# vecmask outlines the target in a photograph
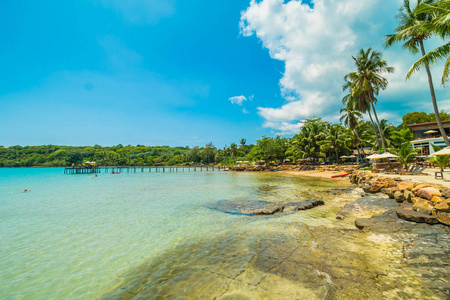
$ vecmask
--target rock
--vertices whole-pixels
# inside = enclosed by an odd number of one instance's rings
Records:
[[[396,201],[400,203],[406,200],[404,196],[404,193],[401,191],[396,191],[394,194],[394,199],[395,197]]]
[[[426,200],[417,200],[412,207],[412,209],[422,214],[429,215],[431,215],[432,212],[434,207],[432,206],[431,202],[430,202]]]
[[[434,197],[432,196],[441,196],[440,190],[432,187],[425,187],[427,188],[422,188],[417,190],[416,192],[416,196],[430,200]]]
[[[355,190],[355,187],[348,187],[350,188],[336,189],[332,189],[326,190],[323,192],[328,193],[333,195],[337,195],[346,194],[352,192]]]
[[[438,220],[441,223],[450,226],[450,213],[447,212],[433,211],[433,216],[435,216]]]
[[[443,212],[445,212],[449,213],[450,211],[450,199],[447,199],[442,202],[437,204],[434,206],[435,210]]]
[[[392,180],[397,181],[402,181],[401,177],[396,177],[392,178]]]
[[[397,187],[401,190],[405,191],[406,190],[412,190],[410,189],[414,188],[414,184],[413,182],[409,182],[405,181],[406,182],[400,182]]]
[[[445,188],[441,190],[441,192],[442,196],[446,198],[450,198],[450,189]]]
[[[418,190],[422,188],[429,187],[432,185],[428,183],[422,183],[424,184],[420,184],[411,189],[412,192],[416,192]]]
[[[388,188],[384,189],[383,193],[385,193],[390,199],[394,199],[395,198],[394,194],[396,194],[394,193],[400,190],[396,187],[394,188]]]
[[[433,198],[431,200],[432,204],[435,205],[443,202],[444,200],[445,202],[445,198],[443,197],[437,196],[433,196]]]
[[[386,182],[375,181],[371,183],[368,192],[372,193],[376,193],[380,192],[382,188],[388,188],[390,183]]]
[[[409,202],[412,202],[413,196],[414,198],[414,194],[410,191],[406,190],[404,193],[405,200]]]
[[[410,208],[412,207],[398,207],[396,210],[397,216],[402,219],[409,221],[412,221],[418,223],[422,223],[435,224],[439,223],[437,217],[421,213],[412,209]]]
[[[221,200],[211,204],[208,208],[231,214],[254,215],[269,215],[281,212],[291,213],[296,211],[309,209],[319,205],[323,205],[325,203],[321,200],[315,200],[311,199],[303,201],[282,204],[264,201],[240,200],[233,201],[227,200]]]
[[[301,210],[306,210],[315,207],[315,206],[324,205],[324,201],[321,200],[309,199],[307,200],[306,200],[298,202],[293,202],[285,204],[284,207],[286,209],[293,208],[291,209],[295,212]]]

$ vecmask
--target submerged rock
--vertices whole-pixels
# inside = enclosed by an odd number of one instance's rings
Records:
[[[323,205],[325,203],[321,200],[308,199],[304,201],[294,202],[283,204],[271,202],[256,200],[221,200],[214,203],[208,206],[208,208],[231,214],[254,215],[271,215],[280,212],[284,212],[289,213],[312,208],[319,205]]]

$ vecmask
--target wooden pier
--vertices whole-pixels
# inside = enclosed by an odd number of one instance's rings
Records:
[[[143,173],[159,173],[190,172],[194,172],[227,171],[229,168],[222,166],[216,166],[200,165],[198,166],[133,166],[134,167],[126,166],[116,166],[94,167],[80,167],[82,166],[67,167],[63,170],[65,174],[88,174],[111,173]]]

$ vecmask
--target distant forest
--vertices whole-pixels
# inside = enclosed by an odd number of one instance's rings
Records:
[[[331,162],[340,162],[340,156],[354,154],[353,150],[362,148],[376,150],[380,149],[374,125],[370,122],[356,119],[351,129],[347,110],[343,115],[343,123],[332,124],[319,118],[311,118],[304,121],[299,133],[291,138],[275,137],[263,137],[253,145],[248,145],[247,140],[243,138],[237,143],[233,143],[220,149],[209,143],[202,147],[182,147],[130,145],[125,146],[119,145],[106,147],[98,145],[90,146],[59,146],[53,145],[0,147],[0,167],[31,167],[35,166],[52,167],[61,167],[75,165],[81,165],[87,161],[95,161],[98,166],[148,166],[210,164],[225,165],[231,165],[241,161],[265,163],[281,163],[287,160],[294,162],[300,159],[307,159],[315,161],[324,160]],[[431,113],[419,112],[409,112],[402,117],[403,121],[400,125],[396,126],[386,120],[381,120],[380,128],[383,133],[383,140],[388,150],[396,153],[401,146],[410,147],[409,143],[413,137],[406,125],[419,123],[436,121],[435,115]],[[450,114],[443,111],[440,114],[442,120],[450,120]]]

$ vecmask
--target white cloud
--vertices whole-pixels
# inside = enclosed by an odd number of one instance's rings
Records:
[[[303,124],[299,122],[294,124],[289,122],[281,122],[265,121],[263,125],[264,128],[271,128],[278,132],[275,132],[282,135],[288,135],[297,134],[302,126],[303,126]]]
[[[122,14],[126,21],[135,24],[141,24],[148,23],[153,24],[158,22],[162,18],[169,17],[173,15],[174,11],[174,0],[100,0],[105,7],[109,7],[117,11]]]
[[[237,105],[242,106],[244,101],[247,101],[247,98],[245,96],[241,95],[242,96],[236,96],[229,98],[229,101],[233,104],[239,104]]]
[[[403,0],[315,0],[312,8],[301,1],[269,0],[256,1],[252,0],[248,8],[241,15],[241,33],[245,36],[256,35],[273,58],[285,62],[285,71],[280,80],[281,93],[287,102],[273,105],[279,107],[259,107],[258,112],[266,121],[263,126],[281,130],[287,126],[284,122],[291,122],[318,115],[330,120],[336,120],[341,106],[343,77],[354,69],[352,56],[356,56],[361,48],[371,48],[382,52],[389,64],[396,67],[396,73],[385,76],[391,81],[388,89],[379,95],[379,104],[395,104],[396,108],[408,105],[413,110],[421,104],[428,91],[428,83],[424,72],[416,73],[411,80],[405,81],[405,74],[417,57],[402,50],[400,46],[384,49],[384,36],[393,32],[396,26],[395,16]],[[399,118],[395,113],[390,112],[389,116]],[[427,101],[427,110],[432,110]]]

